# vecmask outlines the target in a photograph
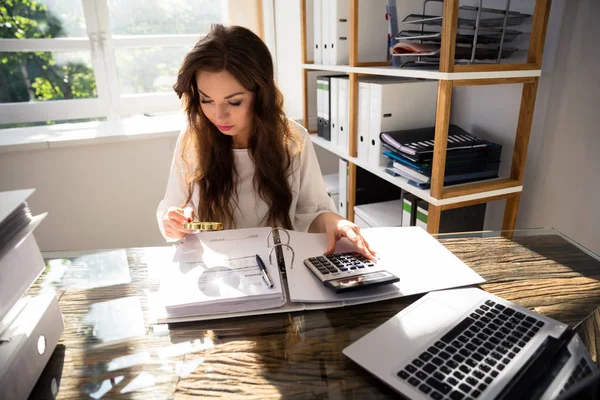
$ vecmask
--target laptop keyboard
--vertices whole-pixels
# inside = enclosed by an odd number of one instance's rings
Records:
[[[592,374],[592,370],[583,356],[580,360],[575,370],[571,374],[560,393],[558,394],[562,394],[573,385],[588,376]]]
[[[488,300],[467,317],[397,373],[398,376],[434,400],[448,399],[457,400],[478,398],[481,394],[498,376],[531,339],[538,333],[544,322],[510,307]]]

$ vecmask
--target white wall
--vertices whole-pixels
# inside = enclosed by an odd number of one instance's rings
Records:
[[[600,80],[597,73],[600,62],[598,39],[600,35],[600,10],[597,0],[581,0],[574,2],[569,1],[564,11],[563,27],[558,38],[558,50],[551,81],[546,112],[534,131],[529,153],[518,221],[519,227],[553,226],[595,252],[600,254],[600,212],[598,208],[600,201],[600,130],[597,123],[600,110]]]
[[[175,138],[157,139],[143,139],[100,144],[96,143],[46,149],[4,153],[0,154],[0,191],[28,188],[37,189],[28,201],[33,215],[48,211],[48,215],[34,233],[42,251],[59,250],[72,250],[160,245],[165,243],[158,230],[155,214],[156,206],[163,197],[170,166]]]

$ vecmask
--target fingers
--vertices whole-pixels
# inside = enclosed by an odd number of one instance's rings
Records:
[[[193,221],[195,217],[193,209],[191,207],[187,207],[183,209],[183,213],[184,217],[188,220],[186,221],[189,222]]]
[[[193,210],[189,207],[185,209],[180,208],[176,207],[171,207],[166,214],[163,219],[163,226],[166,236],[175,239],[180,239],[186,234],[196,233],[194,230],[186,229],[184,228],[183,224],[189,221],[188,218],[193,218]]]
[[[372,261],[376,261],[377,257],[377,254],[369,244],[363,236],[360,236],[366,248],[371,255],[372,256],[370,256],[366,254],[364,255]]]
[[[328,245],[327,249],[323,254],[327,255],[328,254],[332,254],[335,250],[336,243],[337,241],[335,232],[329,231],[327,233],[328,241]]]
[[[370,260],[375,261],[376,259],[374,252],[372,252],[370,247],[366,240],[361,236],[359,227],[355,225],[354,229],[349,229],[345,232],[345,236],[352,242],[358,251]]]

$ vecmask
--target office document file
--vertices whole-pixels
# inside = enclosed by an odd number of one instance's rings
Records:
[[[332,96],[330,91],[331,89],[331,82],[332,78],[339,75],[321,75],[317,77],[317,135],[329,141],[331,140],[331,112]]]
[[[402,198],[402,226],[405,227],[415,226],[416,222],[417,197],[409,192],[404,191]],[[426,224],[423,228],[426,229]]]
[[[368,147],[368,155],[366,159],[372,166],[379,167],[387,165],[387,159],[384,155],[379,133],[393,130],[422,128],[435,124],[438,85],[436,81],[422,81],[411,79],[395,79],[397,80],[373,81],[369,83],[369,118],[367,139]]]
[[[314,44],[313,48],[314,62],[316,64],[323,64],[323,52],[322,48],[323,42],[322,26],[323,26],[322,20],[323,14],[323,7],[326,0],[313,0],[313,35]]]
[[[339,78],[332,77],[330,80],[329,91],[329,100],[330,110],[329,114],[330,130],[330,141],[333,146],[338,147],[339,145]]]
[[[350,0],[314,0],[310,6],[307,2],[307,20],[309,17],[308,8],[312,5],[313,16],[312,21],[314,64],[349,65]],[[370,0],[368,1],[359,1],[358,20],[358,31],[363,33],[358,35],[358,62],[386,62],[388,55],[388,44],[387,40],[388,30],[386,19],[386,0]]]
[[[328,246],[327,234],[290,231],[279,228],[260,227],[225,231],[204,232],[186,236],[183,245],[152,249],[152,258],[165,266],[161,269],[159,290],[149,294],[149,320],[157,323],[226,318],[232,317],[339,307],[406,296],[446,288],[483,283],[483,279],[455,256],[433,237],[420,228],[369,228],[362,232],[372,247],[376,248],[379,256],[378,265],[401,279],[397,283],[346,293],[336,293],[327,287],[303,264],[303,260],[322,255]],[[273,289],[262,288],[259,292],[271,292],[273,301],[259,302],[250,299],[248,295],[237,296],[245,279],[253,280],[253,275],[259,273],[258,267],[245,273],[227,264],[226,260],[238,260],[258,254],[262,258],[275,285]],[[345,237],[336,243],[335,253],[355,252],[355,247]],[[280,271],[276,257],[276,248],[282,248],[286,274]],[[276,244],[273,238],[274,231],[279,233],[282,242]],[[221,275],[214,278],[213,271]],[[264,294],[256,294],[265,300]],[[342,279],[345,274],[337,272]],[[207,268],[214,268],[207,274]]]
[[[368,162],[369,151],[368,140],[370,98],[370,86],[368,80],[359,80],[358,87],[358,105],[357,128],[356,142],[357,158],[365,162]]]
[[[0,345],[0,399],[23,399],[27,398],[51,356],[64,330],[64,323],[58,302],[53,291],[33,297],[24,297],[19,300],[7,315],[0,325],[0,332],[4,339],[11,339]]]
[[[328,62],[323,62],[332,65],[348,65],[349,63],[350,7],[350,0],[328,0],[329,11],[328,16],[329,20],[327,26],[324,26],[324,29],[328,29],[329,34],[328,39]]]
[[[372,203],[354,206],[355,218],[355,222],[361,229],[373,227],[389,227],[402,226],[402,219],[403,215],[402,210],[402,199]]]
[[[338,212],[342,217],[346,218],[348,217],[347,210],[348,180],[348,161],[340,158],[339,161],[339,197]]]
[[[336,78],[338,81],[338,94],[337,98],[338,104],[338,109],[337,113],[338,119],[338,147],[347,153],[349,149],[349,79],[347,78],[342,77]]]
[[[330,51],[330,47],[329,43],[331,42],[330,37],[330,30],[329,25],[331,24],[330,15],[331,8],[329,4],[331,0],[321,0],[321,33],[322,61],[321,63],[325,65],[329,63]]]
[[[329,90],[330,78],[327,76],[317,76],[317,132],[318,136],[330,141],[329,109],[330,107],[330,97]]]

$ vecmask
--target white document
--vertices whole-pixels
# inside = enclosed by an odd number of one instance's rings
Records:
[[[330,33],[329,24],[331,23],[329,15],[330,13],[330,9],[329,2],[332,0],[321,0],[321,38],[322,48],[321,63],[326,65],[329,64],[330,59]]]
[[[415,227],[367,228],[361,232],[377,252],[381,266],[401,279],[399,283],[338,294],[326,287],[303,263],[304,259],[322,254],[327,248],[327,235],[289,231],[289,243],[286,234],[280,235],[289,246],[284,248],[287,290],[283,287],[274,253],[270,264],[267,239],[272,228],[256,228],[203,233],[187,236],[184,244],[178,247],[173,258],[163,261],[163,268],[159,290],[149,296],[150,319],[161,322],[209,319],[337,307],[365,303],[449,288],[476,284],[484,282],[482,278],[462,262],[423,229]],[[262,257],[275,285],[273,289],[262,286],[252,271],[258,273],[258,268],[250,258],[256,253]],[[338,242],[336,252],[354,251],[354,247],[349,241],[343,239]]]
[[[369,84],[369,98],[368,147],[368,161],[372,166],[381,167],[386,166],[388,158],[382,155],[383,149],[380,139],[380,133],[389,131],[398,130],[422,128],[435,125],[437,98],[437,81],[420,81],[412,79],[374,80]]]
[[[372,298],[406,296],[443,289],[478,284],[484,282],[483,278],[466,265],[433,237],[421,228],[415,227],[392,227],[388,228],[369,228],[360,231],[377,253],[379,261],[388,271],[400,278],[400,282],[368,290],[362,290],[341,294],[337,294],[328,288],[303,264],[303,260],[323,253],[327,246],[327,240],[324,234],[310,234],[290,232],[292,244],[295,250],[295,261],[293,267],[287,266],[287,279],[289,283],[289,296],[291,302],[319,302],[361,300]],[[344,239],[337,243],[336,252],[350,251],[354,248]]]
[[[323,2],[327,0],[314,0],[313,6],[314,16],[313,22],[314,42],[314,64],[323,64],[322,37],[322,14]]]
[[[346,160],[339,158],[339,202],[338,207],[339,213],[342,217],[347,218],[347,206],[348,172],[348,163]]]
[[[369,121],[370,109],[369,111],[370,103],[370,85],[368,81],[360,81],[358,84],[358,130],[356,139],[357,141],[357,158],[365,162],[368,162],[369,152]]]
[[[350,0],[328,0],[328,6],[330,7],[329,18],[329,24],[325,28],[329,29],[329,64],[334,65],[349,65],[349,38],[350,32],[349,28],[350,24]]]
[[[349,79],[343,77],[338,79],[338,122],[339,126],[338,135],[338,147],[342,149],[347,155],[349,148],[348,144],[349,132]]]
[[[330,80],[329,92],[330,98],[330,110],[329,114],[330,120],[330,141],[333,146],[337,147],[339,143],[339,109],[338,105],[339,99],[339,78],[331,77]]]
[[[278,307],[285,303],[279,271],[276,265],[269,265],[266,241],[271,228],[255,228],[199,233],[195,235],[187,235],[183,244],[178,247],[173,260],[166,266],[160,282],[159,295],[169,315],[209,314],[235,312]],[[274,285],[271,289],[263,280],[256,258],[257,254],[263,259]]]

